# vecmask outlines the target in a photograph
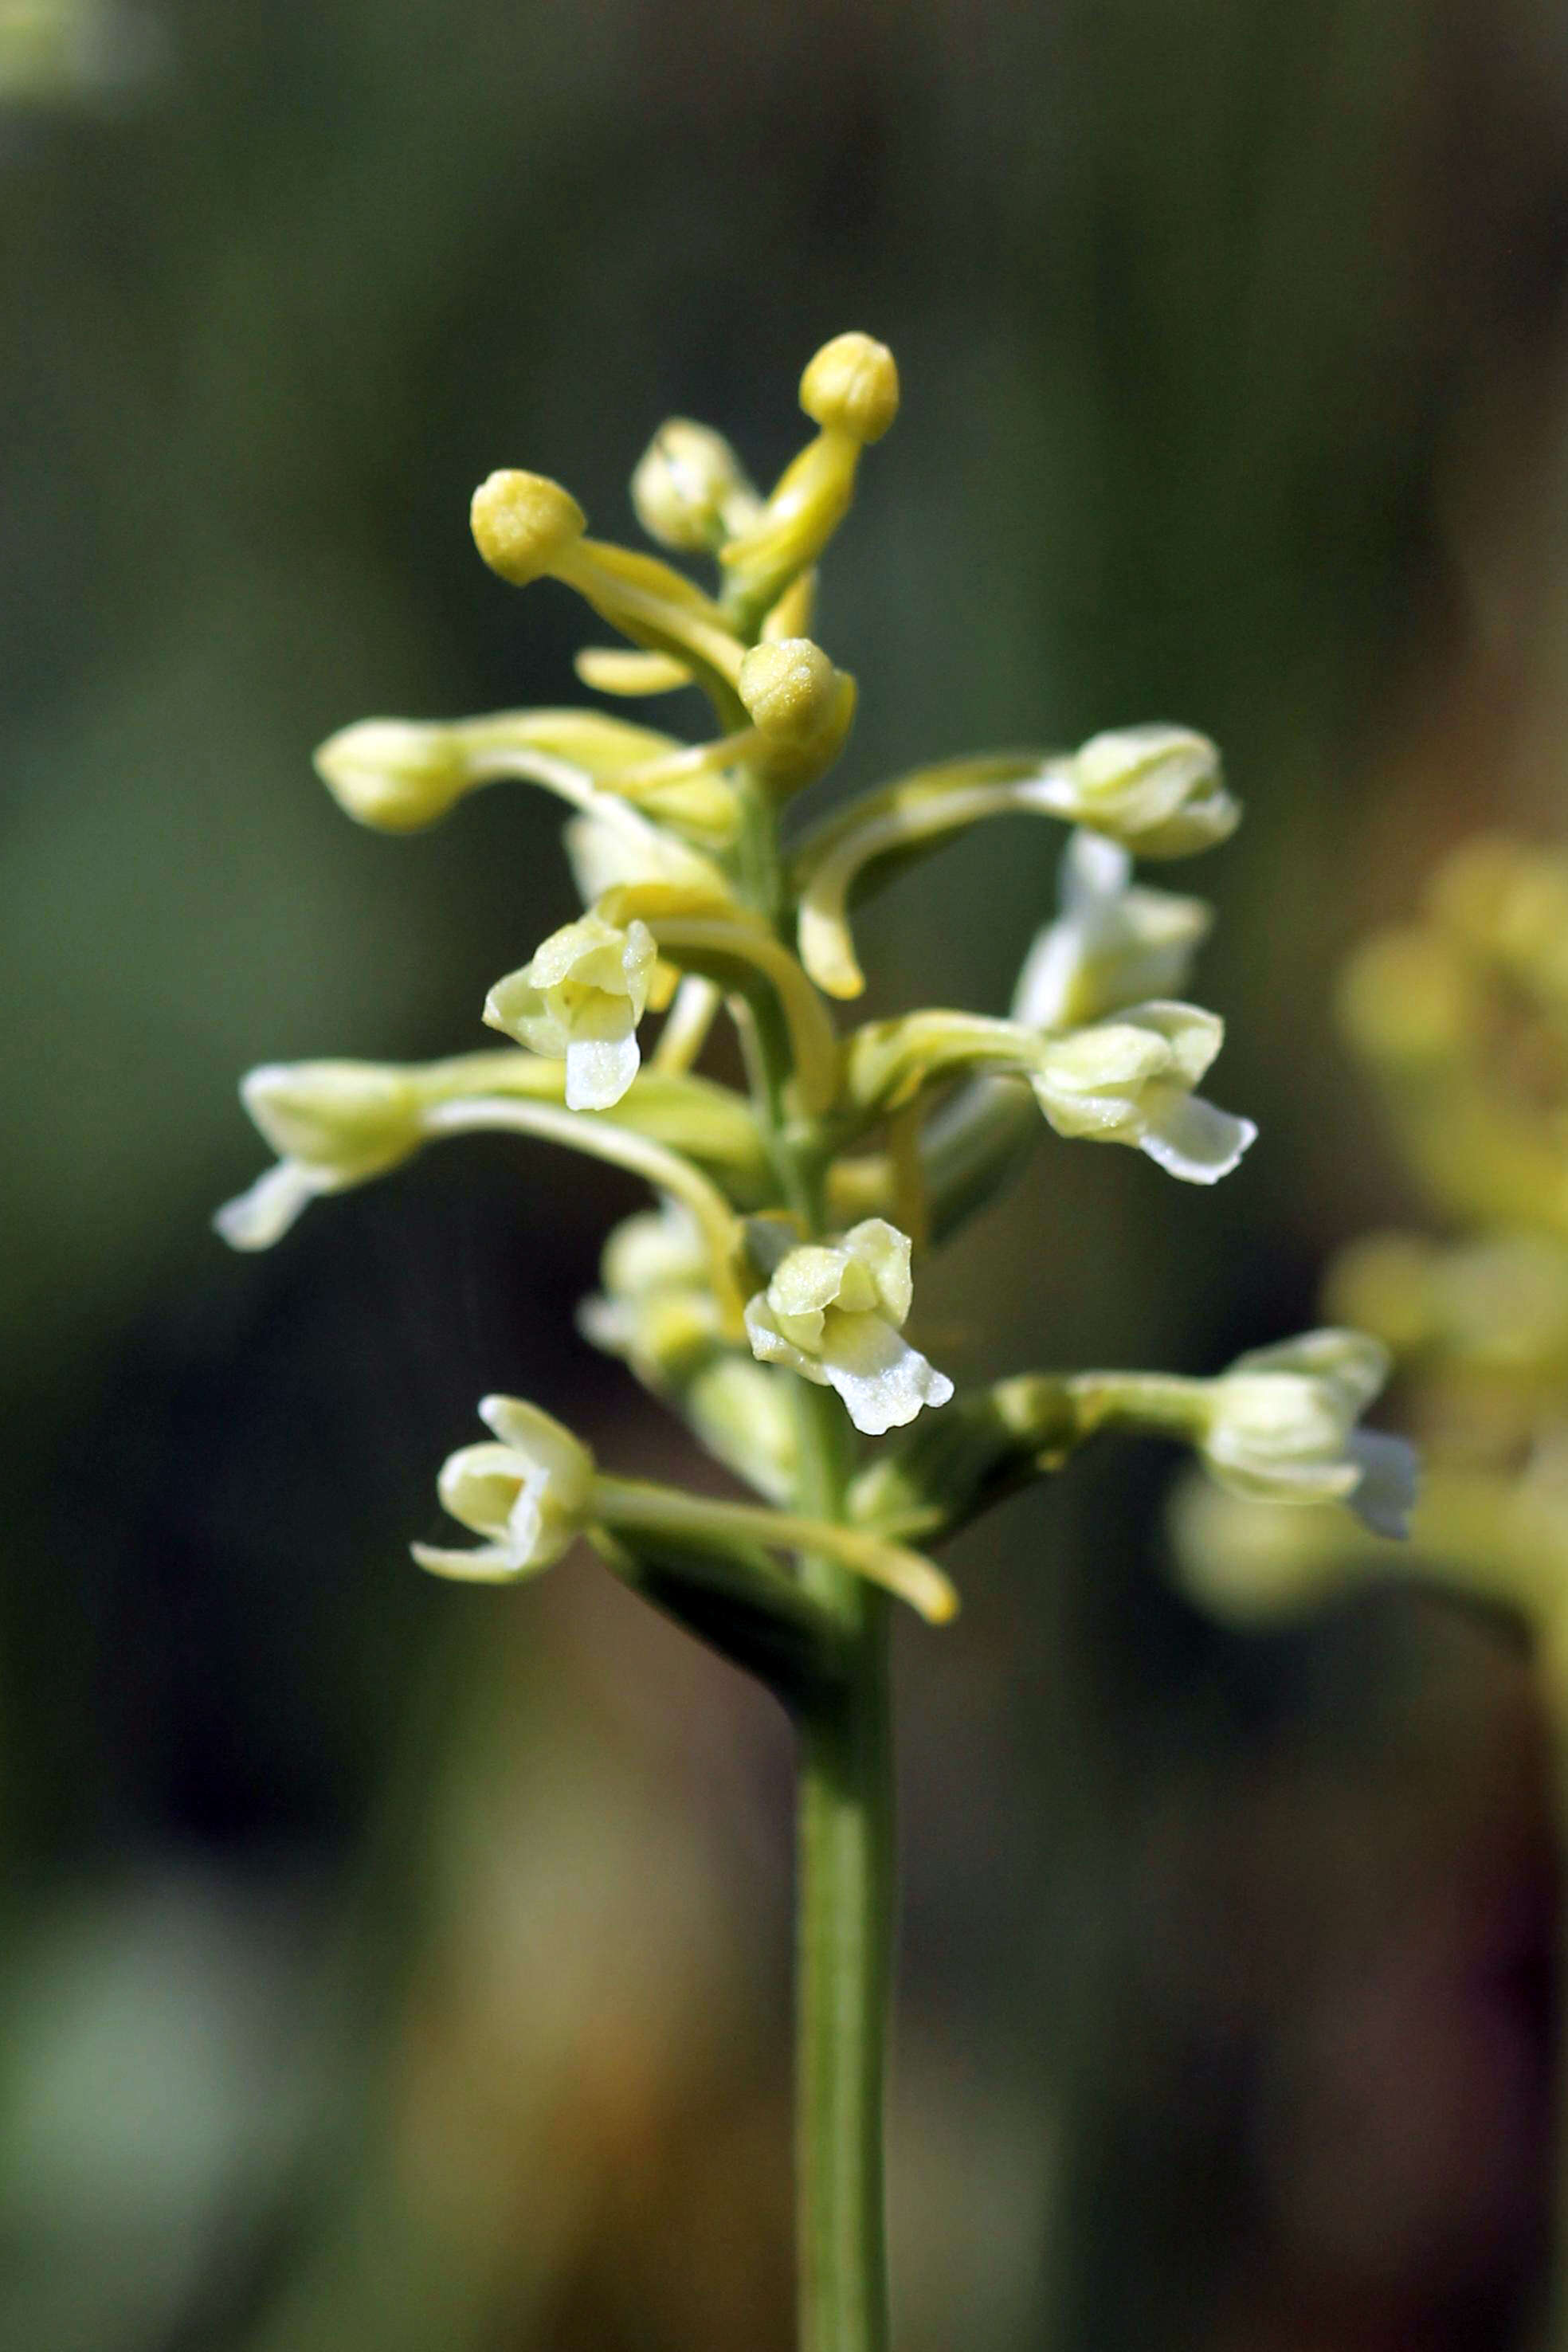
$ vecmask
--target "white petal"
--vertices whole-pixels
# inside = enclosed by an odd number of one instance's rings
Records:
[[[790,1250],[773,1272],[766,1293],[772,1312],[793,1319],[822,1313],[838,1298],[847,1271],[847,1255],[844,1247],[823,1244],[805,1244]]]
[[[242,1251],[259,1251],[276,1243],[322,1189],[317,1180],[298,1162],[285,1158],[265,1172],[247,1191],[220,1207],[212,1220],[216,1232],[230,1246]]]
[[[1360,1481],[1347,1499],[1351,1509],[1373,1534],[1397,1538],[1408,1537],[1410,1515],[1416,1500],[1419,1462],[1415,1450],[1407,1441],[1383,1433],[1358,1431],[1352,1433],[1345,1450],[1361,1469]]]
[[[508,1520],[504,1544],[515,1566],[521,1570],[546,1567],[565,1549],[576,1532],[569,1517],[547,1534],[542,1507],[549,1484],[547,1474],[535,1469],[521,1486]]]
[[[1050,1031],[1064,1027],[1068,1022],[1072,992],[1087,952],[1086,929],[1079,918],[1064,918],[1038,931],[1026,955],[1011,1001],[1010,1018],[1030,1028]]]
[[[502,1539],[527,1465],[508,1444],[482,1442],[456,1451],[442,1463],[436,1485],[444,1508],[472,1533]]]
[[[482,1015],[485,1024],[510,1035],[531,1050],[552,1057],[561,1052],[564,1039],[560,1024],[547,1009],[543,996],[524,968],[505,975],[493,985],[486,996]]]
[[[807,1354],[779,1329],[764,1293],[759,1292],[748,1301],[744,1309],[745,1328],[753,1356],[761,1362],[783,1365],[818,1385],[827,1384],[827,1370],[819,1359]]]
[[[594,1293],[581,1301],[576,1311],[575,1323],[579,1334],[593,1346],[609,1355],[624,1358],[634,1341],[637,1319],[631,1307],[624,1300]]]
[[[637,1076],[640,1064],[640,1051],[635,1032],[629,1031],[618,1039],[568,1039],[565,1054],[565,1103],[573,1110],[609,1109],[624,1097]]]
[[[525,1400],[493,1392],[479,1400],[479,1415],[500,1441],[528,1465],[538,1466],[564,1488],[574,1487],[592,1473],[592,1457],[581,1440],[555,1418]]]
[[[1258,1134],[1254,1122],[1223,1111],[1202,1097],[1177,1094],[1153,1116],[1138,1146],[1169,1174],[1185,1181],[1211,1184],[1233,1171]]]
[[[858,1223],[844,1235],[844,1248],[870,1273],[881,1308],[890,1321],[900,1328],[908,1317],[912,1304],[911,1239],[884,1218],[875,1217]]]
[[[488,1545],[468,1549],[448,1549],[414,1542],[409,1549],[416,1564],[434,1573],[454,1580],[486,1583],[504,1583],[518,1580],[523,1572],[508,1550],[500,1546]]]
[[[1131,854],[1121,845],[1086,827],[1077,827],[1070,835],[1062,856],[1059,872],[1059,896],[1063,912],[1070,913],[1089,903],[1115,899],[1129,886],[1132,866]]]
[[[1350,1459],[1314,1463],[1297,1461],[1269,1451],[1226,1444],[1222,1431],[1203,1449],[1205,1460],[1219,1483],[1239,1496],[1284,1505],[1302,1505],[1350,1499],[1361,1474]]]

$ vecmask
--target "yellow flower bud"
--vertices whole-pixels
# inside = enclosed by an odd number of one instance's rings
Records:
[[[803,637],[760,644],[748,651],[741,667],[738,689],[742,702],[760,733],[784,743],[797,744],[811,740],[836,697],[838,675],[826,654],[812,640]]]
[[[809,363],[801,383],[801,404],[821,429],[786,468],[753,520],[719,551],[728,580],[727,605],[757,622],[773,607],[798,575],[814,565],[849,508],[860,450],[887,430],[898,410],[898,378],[891,354],[868,336],[848,333],[826,345]]]
[[[863,332],[850,331],[834,338],[815,354],[801,378],[799,399],[802,410],[824,429],[842,431],[864,446],[879,440],[895,420],[900,401],[898,370],[890,350]]]
[[[842,748],[853,720],[857,696],[854,679],[836,668],[822,649],[806,637],[762,642],[749,650],[741,667],[737,690],[762,740],[763,759],[771,782],[794,791],[823,774]]]
[[[685,552],[710,552],[752,519],[760,501],[730,443],[710,428],[678,416],[660,426],[634,472],[631,484],[632,505],[646,532],[664,546]]]
[[[374,718],[344,728],[327,740],[313,755],[317,772],[344,812],[360,823],[385,831],[408,832],[432,824],[447,814],[473,782],[461,730],[442,724]]]
[[[546,477],[515,468],[494,471],[474,493],[470,511],[471,532],[486,565],[512,585],[522,586],[552,572],[561,555],[584,536],[587,518],[570,493]]]

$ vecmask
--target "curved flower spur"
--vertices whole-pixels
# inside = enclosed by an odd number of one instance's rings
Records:
[[[814,356],[800,386],[815,434],[765,492],[719,434],[686,418],[661,426],[632,477],[637,515],[659,547],[710,564],[705,584],[657,555],[593,539],[571,493],[541,474],[502,468],[474,494],[472,532],[485,563],[511,587],[555,580],[626,642],[583,649],[578,674],[604,694],[650,698],[695,684],[712,708],[711,732],[695,742],[591,708],[358,722],[321,748],[321,777],[355,822],[401,835],[456,817],[472,791],[505,780],[532,782],[567,804],[561,923],[490,990],[483,1017],[515,1043],[419,1066],[319,1061],[253,1071],[242,1095],[279,1161],[217,1219],[236,1247],[268,1247],[317,1199],[386,1175],[431,1141],[489,1130],[592,1155],[645,1183],[655,1201],[619,1226],[580,1325],[762,1499],[730,1501],[616,1476],[538,1405],[491,1394],[479,1407],[491,1440],[458,1448],[438,1476],[440,1501],[479,1543],[413,1547],[423,1567],[467,1581],[524,1580],[585,1538],[614,1573],[779,1696],[799,1731],[800,2331],[809,2352],[886,2352],[881,2119],[893,1872],[889,1597],[941,1624],[958,1605],[952,1585],[923,1551],[1019,1481],[1056,1471],[1088,1436],[1113,1428],[1181,1435],[1218,1478],[1287,1503],[1334,1495],[1392,1527],[1407,1481],[1405,1455],[1353,1431],[1380,1362],[1353,1334],[1311,1335],[1206,1382],[1157,1374],[1029,1373],[960,1393],[911,1339],[920,1255],[975,1212],[1043,1134],[1131,1145],[1180,1180],[1209,1185],[1235,1170],[1255,1130],[1194,1095],[1223,1036],[1218,1016],[1177,996],[1211,917],[1203,902],[1136,884],[1133,859],[1181,859],[1226,837],[1239,815],[1208,739],[1168,724],[1105,731],[1083,746],[943,759],[801,824],[795,803],[838,759],[853,726],[858,688],[811,635],[817,567],[850,507],[859,463],[898,415],[899,373],[883,344],[849,332]],[[864,985],[850,926],[856,903],[975,823],[1016,814],[1068,825],[1060,908],[1027,955],[1010,1018],[931,1008],[839,1034],[833,1008]],[[733,1090],[699,1073],[718,1020],[736,1030],[747,1083]]]

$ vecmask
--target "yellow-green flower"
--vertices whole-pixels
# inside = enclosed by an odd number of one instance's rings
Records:
[[[646,1009],[658,948],[647,925],[636,919],[623,929],[591,912],[551,935],[526,966],[498,982],[486,1001],[484,1020],[540,1055],[565,1060],[565,1102],[571,1109],[606,1109],[619,1101],[632,1084],[641,1062],[636,1031]]]
[[[763,1361],[782,1364],[818,1385],[831,1385],[842,1399],[856,1427],[870,1435],[907,1424],[925,1405],[941,1406],[952,1395],[952,1382],[900,1336],[912,1299],[910,1238],[885,1220],[874,1217],[858,1223],[835,1243],[805,1244],[787,1251],[773,1270],[766,1288],[749,1300],[744,1318],[753,1353]]]
[[[1220,1017],[1188,1003],[1155,1001],[1126,1007],[1115,1019],[1045,1041],[1029,1073],[1030,1082],[1049,1124],[1063,1137],[1126,1144],[1141,1150],[1167,1172],[1185,1181],[1212,1183],[1233,1170],[1258,1133],[1253,1122],[1218,1108],[1193,1092],[1219,1050],[1224,1032]]]
[[[1037,804],[1123,842],[1140,856],[1163,858],[1190,855],[1226,839],[1239,821],[1240,808],[1224,785],[1219,753],[1211,740],[1193,730],[1167,724],[1148,724],[1099,733],[1064,761],[1048,763],[1035,787]]]
[[[1203,1458],[1220,1483],[1243,1496],[1282,1502],[1344,1501],[1373,1533],[1403,1537],[1415,1502],[1416,1461],[1413,1447],[1398,1437],[1357,1429],[1355,1422],[1387,1381],[1390,1359],[1379,1342],[1357,1331],[1323,1328],[1243,1356],[1225,1373],[1205,1384],[1197,1443]]]
[[[422,1140],[423,1094],[414,1072],[396,1066],[349,1061],[325,1060],[290,1065],[264,1065],[247,1073],[239,1088],[246,1110],[279,1158],[250,1188],[219,1210],[214,1221],[220,1236],[237,1250],[260,1250],[279,1240],[311,1200],[377,1176],[411,1155]]]
[[[510,1581],[554,1563],[587,1525],[595,1470],[589,1450],[559,1423],[532,1404],[500,1394],[481,1399],[479,1412],[499,1442],[468,1446],[448,1456],[437,1477],[439,1497],[450,1516],[487,1540],[475,1548],[450,1549],[416,1543],[411,1550],[417,1564],[446,1577],[487,1582]]]
[[[721,1318],[711,1284],[711,1255],[693,1215],[680,1203],[666,1197],[656,1209],[636,1213],[612,1228],[600,1258],[601,1292],[583,1301],[577,1318],[581,1333],[603,1351],[627,1360],[648,1385],[658,1385],[681,1360],[709,1348],[721,1335]]]

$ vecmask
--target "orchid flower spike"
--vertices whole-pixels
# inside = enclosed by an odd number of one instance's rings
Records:
[[[538,1054],[565,1059],[565,1102],[570,1109],[606,1110],[621,1099],[636,1077],[641,1061],[636,1030],[647,1008],[658,948],[647,925],[636,919],[624,929],[591,912],[551,935],[528,964],[497,982],[487,998],[483,1019]]]
[[[1228,1370],[1205,1384],[1198,1449],[1218,1482],[1241,1496],[1281,1502],[1343,1501],[1373,1533],[1404,1537],[1415,1497],[1416,1459],[1414,1448],[1399,1437],[1357,1429],[1358,1416],[1384,1386],[1391,1362],[1381,1343],[1357,1331],[1323,1328],[1242,1356]]]
[[[855,1225],[836,1243],[805,1244],[786,1250],[774,1266],[766,1288],[748,1301],[744,1318],[753,1353],[762,1361],[784,1365],[816,1384],[834,1387],[858,1429],[872,1436],[911,1422],[924,1405],[940,1406],[953,1395],[952,1382],[900,1337],[912,1300],[910,1238],[887,1221],[874,1217]]]
[[[551,1565],[564,1553],[588,1523],[595,1471],[589,1450],[557,1421],[531,1404],[505,1395],[489,1395],[479,1402],[479,1413],[499,1442],[464,1447],[448,1457],[437,1477],[439,1497],[449,1515],[487,1540],[477,1548],[450,1549],[416,1543],[410,1548],[418,1565],[447,1578],[483,1582],[509,1582]]]
[[[1219,1016],[1188,1003],[1158,1001],[1128,1006],[1110,1021],[1044,1041],[1028,1077],[1048,1123],[1064,1137],[1130,1145],[1141,1150],[1167,1172],[1183,1181],[1210,1184],[1233,1171],[1258,1133],[1254,1122],[1222,1110],[1192,1092],[1219,1051],[1224,1027]]]
[[[1059,916],[1037,934],[1021,971],[1011,1010],[1013,1020],[1041,1031],[1058,1032],[1099,1020],[1138,1001],[1169,998],[1184,984],[1195,950],[1212,925],[1212,910],[1203,900],[1131,886],[1132,857],[1124,846],[1082,826],[1070,835],[1060,864]]]

